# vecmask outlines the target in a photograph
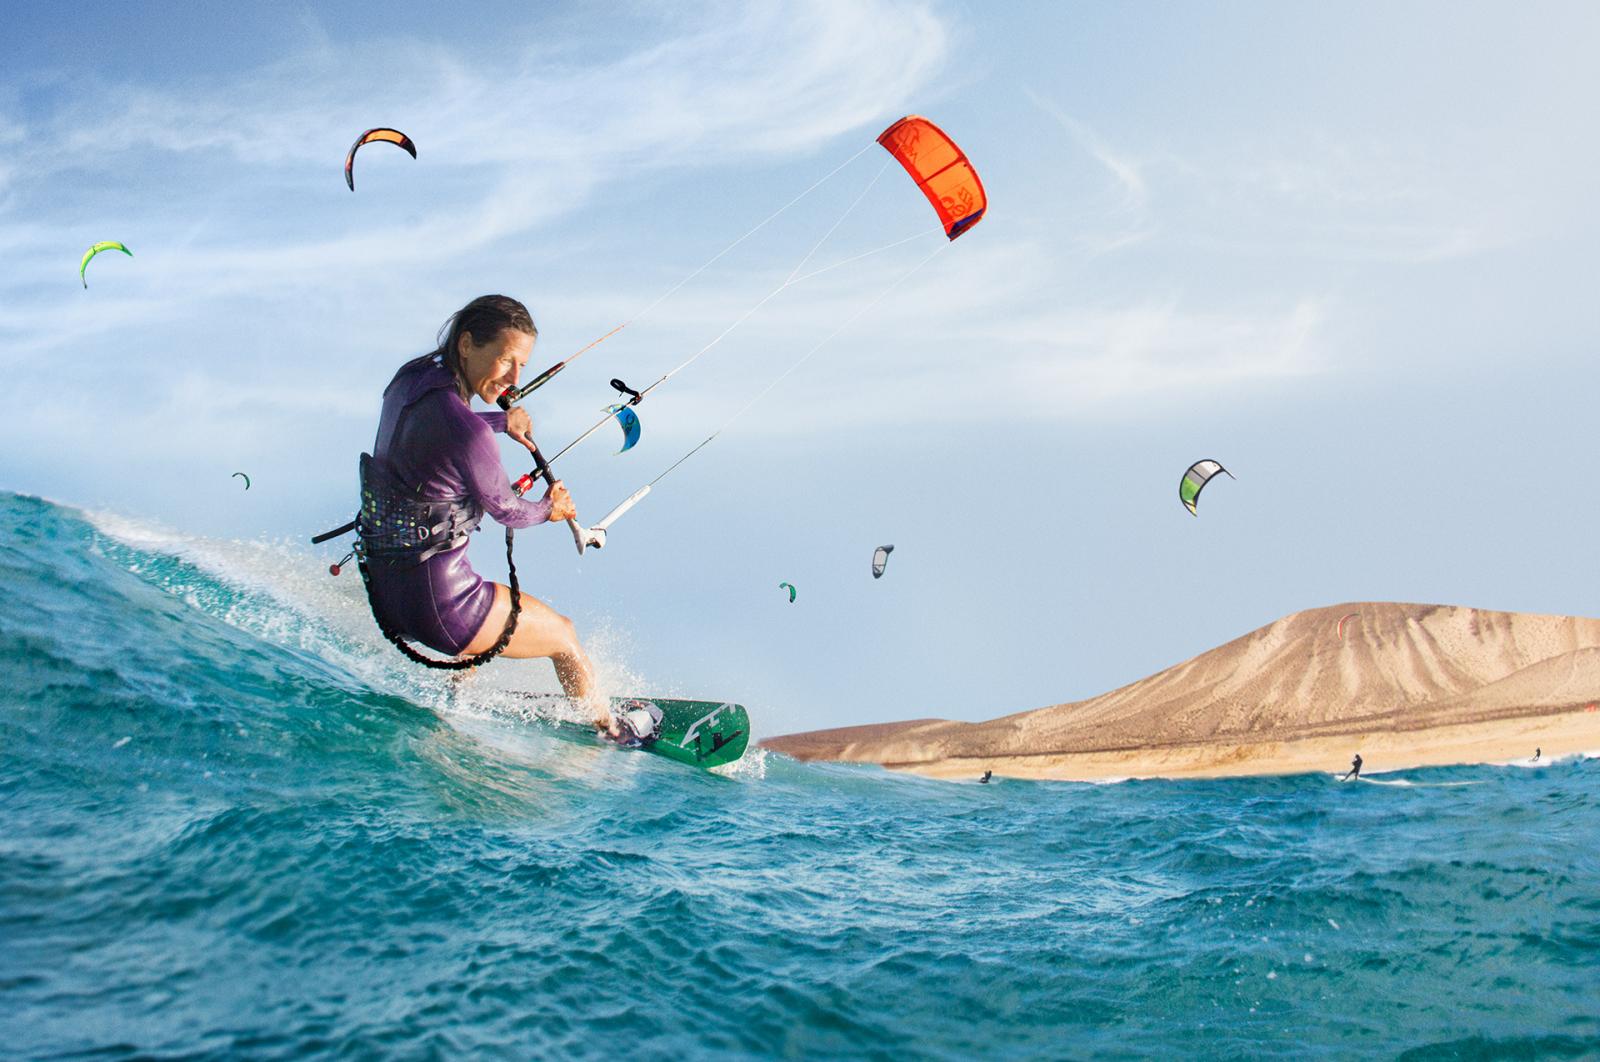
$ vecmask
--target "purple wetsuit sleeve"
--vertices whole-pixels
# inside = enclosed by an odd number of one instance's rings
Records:
[[[478,417],[487,424],[494,433],[499,434],[506,432],[506,411],[487,411],[476,413]]]
[[[496,522],[511,528],[524,528],[549,521],[552,504],[548,499],[529,501],[520,498],[513,492],[501,461],[494,435],[483,421],[468,413],[473,430],[459,460],[459,472],[468,490]]]

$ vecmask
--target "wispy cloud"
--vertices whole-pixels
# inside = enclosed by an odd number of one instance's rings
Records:
[[[1268,255],[1339,262],[1434,263],[1481,253],[1516,241],[1516,233],[1507,223],[1475,207],[1457,169],[1420,151],[1390,142],[1328,137],[1313,128],[1268,144],[1241,137],[1219,139],[1211,152],[1183,151],[1166,142],[1142,153],[1112,144],[1092,126],[1039,93],[1027,88],[1024,93],[1100,168],[1118,194],[1102,211],[1095,232],[1076,241],[1093,254],[1106,254],[1155,238],[1258,256]]]
[[[611,181],[643,185],[663,173],[735,159],[800,154],[877,119],[926,85],[947,51],[947,30],[938,19],[914,4],[821,2],[718,8],[663,42],[608,61],[586,64],[538,42],[508,48],[509,61],[488,68],[445,46],[397,40],[336,49],[324,44],[218,85],[94,84],[28,124],[11,167],[27,177],[14,209],[0,215],[0,241],[19,250],[7,275],[27,280],[59,273],[87,213],[123,218],[116,227],[141,231],[144,298],[213,300],[278,295],[348,284],[353,271],[381,263],[387,279],[447,272],[453,264],[568,215]],[[339,161],[357,131],[379,121],[403,127],[417,142],[426,167],[410,167],[402,178],[427,206],[374,212],[339,186]],[[102,305],[97,318],[111,334],[152,316],[144,307],[121,315]],[[48,219],[60,239],[52,243],[17,234],[23,216]],[[394,180],[391,163],[368,148],[366,183]],[[48,315],[75,292],[49,297],[30,290],[26,302]],[[683,204],[683,222],[700,225],[712,203]],[[195,210],[208,215],[208,231],[178,234]],[[12,285],[0,284],[0,303],[24,302]],[[39,350],[48,336],[8,335]]]
[[[1478,202],[1483,193],[1457,165],[1401,144],[1332,139],[1311,131],[1289,141],[1267,145],[1236,143],[1230,155],[1208,159],[1168,159],[1194,196],[1208,206],[1215,223],[1203,238],[1212,245],[1231,247],[1246,255],[1274,254],[1336,262],[1363,262],[1420,265],[1467,257],[1515,243],[1523,237],[1506,217]]]
[[[1133,402],[1169,405],[1197,399],[1232,394],[1273,381],[1312,374],[1326,368],[1314,340],[1327,312],[1319,302],[1308,300],[1274,311],[1187,311],[1173,303],[1063,315],[1054,322],[1035,320],[1004,339],[1019,355],[1008,375],[1029,402],[1079,410],[1100,410]]]
[[[1031,89],[1023,89],[1027,98],[1061,128],[1081,151],[1096,163],[1107,184],[1110,199],[1092,211],[1074,230],[1073,243],[1081,255],[1091,258],[1112,254],[1151,239],[1158,229],[1144,162],[1129,152],[1115,148],[1087,123],[1075,117],[1051,100]]]
[[[1176,296],[1132,302],[1071,297],[1056,288],[1048,252],[1038,247],[973,244],[938,256],[911,276],[904,275],[923,255],[865,266],[768,305],[690,373],[673,380],[672,416],[700,432],[720,423],[842,323],[852,322],[780,386],[735,436],[1031,420],[1149,420],[1182,403],[1226,401],[1332,370],[1338,364],[1325,345],[1334,302],[1325,296],[1224,301]],[[735,317],[752,302],[720,291],[695,294],[657,322],[655,336],[688,336]],[[856,318],[857,311],[882,295],[869,314]]]
[[[671,198],[693,173],[750,167],[753,159],[809,161],[840,141],[868,144],[879,123],[926,101],[950,53],[953,30],[921,4],[815,2],[728,8],[682,24],[655,43],[596,62],[561,44],[511,42],[505,61],[487,69],[455,48],[404,39],[336,46],[311,23],[304,52],[205,86],[99,84],[30,121],[22,146],[22,208],[0,213],[0,244],[21,270],[0,281],[0,359],[22,370],[1,407],[31,405],[65,423],[68,398],[36,367],[66,360],[91,374],[119,373],[148,415],[127,414],[117,427],[143,433],[187,406],[205,407],[185,427],[191,438],[249,414],[267,435],[299,432],[307,418],[371,418],[371,381],[424,342],[453,302],[582,245],[618,202],[663,200],[656,222],[674,232],[737,231],[721,201]],[[1105,177],[1100,219],[1065,250],[1015,230],[981,229],[894,291],[784,387],[804,397],[848,363],[853,385],[794,424],[855,424],[1024,417],[1144,415],[1154,404],[1299,377],[1321,368],[1316,340],[1331,303],[1323,296],[1285,291],[1260,299],[1077,290],[1062,275],[1096,256],[1157,246],[1194,222],[1192,198],[1162,182],[1181,169],[1169,156],[1126,149],[1040,94],[1028,93]],[[680,409],[715,424],[923,255],[920,243],[810,280],[763,309],[675,392]],[[632,334],[648,371],[661,371],[735,320],[794,267],[768,249],[706,276]],[[620,314],[645,304],[683,264],[659,260],[656,269],[569,278],[546,267],[539,294],[572,315]],[[82,292],[71,279],[75,253],[90,231],[51,187],[74,191],[103,219],[124,209],[138,257]],[[358,194],[344,189],[338,165],[356,131],[379,122],[405,129],[419,143],[418,161],[377,144],[358,163]],[[815,261],[831,263],[861,248],[830,245]],[[1024,218],[1030,204],[1010,202],[1009,214]]]
[[[1148,191],[1141,162],[1129,154],[1115,149],[1088,124],[1070,115],[1053,102],[1029,88],[1025,93],[1033,103],[1053,118],[1114,180],[1121,189],[1124,207],[1131,211],[1144,211],[1148,204]]]

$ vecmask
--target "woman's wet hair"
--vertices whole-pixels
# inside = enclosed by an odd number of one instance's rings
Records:
[[[475,344],[481,346],[493,340],[506,328],[537,338],[538,332],[529,312],[520,301],[504,295],[485,295],[474,299],[453,314],[440,329],[438,346],[431,356],[441,358],[444,365],[461,381],[462,371],[459,361],[459,340],[462,334],[469,334]]]

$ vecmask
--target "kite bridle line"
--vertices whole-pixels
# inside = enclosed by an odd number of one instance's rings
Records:
[[[768,302],[790,287],[848,264],[914,240],[920,239],[935,232],[942,232],[942,229],[927,230],[864,253],[856,255],[818,270],[799,276],[799,272],[828,238],[850,214],[877,182],[890,163],[885,164],[862,191],[817,244],[813,246],[785,280],[765,295],[714,338],[678,365],[667,372],[641,391],[636,392],[622,384],[620,380],[612,379],[611,384],[620,391],[633,396],[627,404],[635,406],[654,390],[669,380],[720,343],[725,338],[757,312]],[[612,415],[609,414],[596,422],[571,442],[558,451],[550,460],[558,460],[574,447],[592,435],[610,421]],[[786,209],[802,197],[798,197],[782,209]],[[723,252],[724,254],[740,241],[736,242]],[[774,213],[767,221],[778,215]],[[820,180],[812,189],[821,184]],[[746,237],[741,237],[741,242]]]
[[[636,491],[587,530],[582,544],[596,549],[603,548],[610,525],[640,501],[667,475],[707,445],[820,350],[949,246],[942,242],[938,247],[897,278],[787,368],[731,416],[709,436],[680,457],[643,487]],[[596,430],[592,428],[557,453],[559,457]],[[648,392],[669,377],[664,377],[644,392]]]
[[[521,388],[509,388],[498,397],[497,404],[505,411],[547,383],[581,355],[617,334],[650,312],[750,237],[805,198],[872,148],[868,144],[729,244],[641,310],[560,362],[546,369]],[[824,237],[811,250],[783,283],[767,295],[719,335],[684,362],[642,391],[635,391],[619,379],[613,379],[610,385],[629,397],[626,405],[637,406],[648,393],[713,347],[785,288],[827,271],[820,270],[796,279],[795,275],[883,175],[881,170]],[[535,469],[516,480],[512,489],[520,496],[532,489],[536,476],[552,486],[555,480],[549,460],[545,459],[530,437],[525,443],[535,461]],[[603,426],[615,414],[608,414],[556,454],[557,459]],[[586,545],[586,532],[574,519],[568,519],[580,556]],[[845,260],[852,261],[889,248],[885,247]],[[896,246],[908,240],[900,240],[888,247]],[[841,261],[828,269],[847,264]],[[922,233],[907,239],[921,238]]]
[[[789,287],[794,286],[843,266],[942,231],[936,228],[921,232],[875,249],[852,256],[828,266],[797,277],[792,276],[764,296],[721,333],[683,362],[656,380],[641,391],[634,391],[617,378],[610,381],[611,386],[621,393],[631,396],[625,405],[636,406],[650,393],[718,344],[768,302]],[[596,422],[576,438],[557,451],[549,460],[555,461],[596,432],[613,418],[609,414]],[[526,390],[530,390],[546,381],[553,372],[548,371],[532,382]],[[901,277],[882,293],[886,295],[906,277]],[[502,408],[509,409],[510,405],[504,394],[500,400]],[[828,339],[838,334],[838,329]],[[940,249],[948,245],[941,244]]]
[[[508,388],[497,400],[502,409],[506,409],[541,387],[582,354],[606,341],[649,313],[750,237],[798,203],[871,149],[870,143],[825,175],[687,275],[645,307],[560,362],[547,369],[521,388]]]
[[[704,346],[639,392],[613,378],[611,385],[629,397],[626,406],[638,406],[646,396],[704,355],[784,290],[836,268],[920,238],[922,233],[852,256],[827,267],[802,274],[802,270],[870,192],[891,164],[887,162],[778,286],[771,290]],[[586,531],[569,520],[580,555],[586,546],[603,547],[608,525],[648,494],[657,482],[718,436],[728,426],[846,328],[931,260],[945,245],[923,258],[781,373],[723,425]],[[522,388],[508,388],[497,401],[505,410],[542,386],[582,354],[610,338],[653,309],[738,246],[871,149],[868,145],[839,165],[708,260],[635,315],[539,375]],[[516,481],[514,489],[520,496],[532,487],[535,473],[554,483],[549,466],[599,430],[617,414],[619,407],[615,407],[546,461],[530,446],[539,468]],[[938,230],[953,240],[957,234],[941,226]],[[892,148],[891,155],[900,158]]]
[[[818,242],[813,245],[784,281],[771,290],[710,341],[642,390],[636,391],[617,378],[610,385],[628,397],[627,406],[638,406],[650,393],[703,356],[778,295],[790,287],[843,266],[943,230],[939,228],[923,231],[800,276],[800,271],[873,188],[891,164],[887,161]],[[647,313],[741,243],[815,190],[867,151],[865,147],[723,249],[633,317],[543,372],[522,388],[507,389],[497,400],[502,409],[509,410],[514,403],[542,386],[583,353],[616,334]],[[551,483],[555,482],[549,466],[606,425],[615,415],[613,410],[547,459],[542,458],[536,447],[529,447],[536,460],[535,470],[520,477],[512,486],[519,496],[531,489],[537,476]],[[752,401],[757,401],[857,318],[933,257],[932,253],[795,362]],[[606,525],[653,486],[654,481],[598,525],[598,536],[569,519],[580,555],[587,544],[599,548],[603,545]],[[665,471],[670,471],[714,438],[743,412],[742,408],[733,418]]]

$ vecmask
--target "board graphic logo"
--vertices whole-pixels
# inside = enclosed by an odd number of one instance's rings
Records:
[[[713,726],[723,711],[735,707],[729,703],[723,703],[694,722],[683,735],[682,746],[687,747],[693,744],[699,757],[703,758],[705,754],[701,747],[701,728]],[[715,751],[732,738],[724,738],[719,734],[714,734],[712,751]]]

